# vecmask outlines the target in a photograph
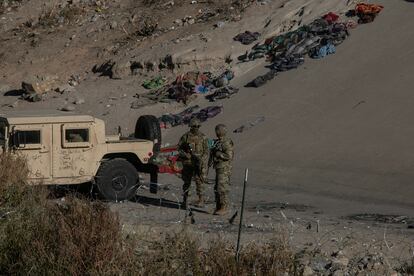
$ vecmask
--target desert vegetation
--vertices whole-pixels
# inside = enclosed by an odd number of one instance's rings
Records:
[[[218,239],[205,248],[201,246],[201,240],[184,228],[180,231],[160,238],[149,240],[138,235],[123,233],[122,227],[116,214],[112,213],[105,203],[83,199],[81,195],[70,194],[62,198],[55,198],[48,188],[29,186],[25,184],[27,169],[23,158],[6,154],[0,156],[0,192],[0,271],[6,274],[45,275],[248,275],[279,275],[285,273],[296,274],[294,256],[284,238],[278,238],[264,245],[249,245],[241,251],[239,263],[235,261],[234,246],[223,240]]]

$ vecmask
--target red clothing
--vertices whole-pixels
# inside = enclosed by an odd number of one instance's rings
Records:
[[[338,22],[339,17],[338,15],[332,12],[329,12],[329,13],[323,16],[323,20],[324,18],[330,25],[336,22],[337,20]]]

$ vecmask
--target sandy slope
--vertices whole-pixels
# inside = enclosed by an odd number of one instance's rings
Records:
[[[382,213],[412,214],[414,209],[414,190],[412,169],[414,165],[414,131],[412,127],[414,120],[413,97],[414,41],[414,4],[403,1],[377,1],[387,7],[374,23],[358,27],[344,44],[340,46],[336,55],[317,61],[307,61],[304,67],[278,76],[274,81],[260,89],[241,89],[238,95],[229,100],[224,101],[225,111],[223,115],[207,123],[203,128],[210,136],[215,123],[224,122],[232,129],[259,116],[266,116],[265,122],[241,134],[231,134],[236,144],[236,156],[234,174],[235,190],[239,189],[244,167],[249,167],[251,171],[249,201],[277,201],[306,204],[320,208],[328,214],[341,215],[353,213],[375,212]],[[238,80],[243,85],[264,70],[260,67]],[[167,141],[175,141],[184,129],[173,129],[167,135]]]

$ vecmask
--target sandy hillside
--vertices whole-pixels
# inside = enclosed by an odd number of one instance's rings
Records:
[[[321,206],[327,213],[344,214],[355,212],[368,212],[412,214],[414,190],[412,170],[414,159],[412,154],[414,133],[410,127],[413,122],[411,90],[414,84],[412,76],[414,56],[412,32],[414,25],[409,19],[414,14],[413,4],[405,1],[397,1],[390,5],[388,1],[378,1],[386,7],[382,14],[371,24],[359,26],[343,44],[339,46],[336,54],[321,60],[307,60],[303,67],[293,71],[282,73],[270,83],[261,88],[243,88],[236,97],[224,101],[225,110],[223,115],[206,124],[204,128],[211,136],[214,123],[223,122],[232,130],[260,116],[266,117],[264,122],[241,134],[231,134],[236,146],[235,181],[240,183],[244,168],[251,168],[252,189],[260,193],[251,197],[269,201],[277,200]],[[260,66],[239,80],[241,86],[245,84],[264,70]],[[173,142],[183,130],[168,133],[168,138]]]

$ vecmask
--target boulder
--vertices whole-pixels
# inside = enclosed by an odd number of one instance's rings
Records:
[[[85,100],[82,98],[77,98],[73,103],[76,105],[80,105],[85,103]]]
[[[116,62],[112,67],[111,72],[112,70],[111,78],[114,79],[121,79],[131,75],[131,62],[129,61],[119,61],[121,62]]]
[[[63,84],[65,85],[61,85],[56,88],[56,92],[61,93],[61,94],[65,92],[75,92],[75,88],[72,86],[68,84]]]
[[[27,94],[36,94],[40,95],[50,91],[53,91],[58,85],[57,80],[57,76],[51,75],[45,75],[47,76],[42,76],[30,77],[23,81],[22,84],[22,88],[25,92]]]
[[[68,112],[73,111],[75,110],[75,106],[71,105],[67,105],[65,106],[60,109],[61,111],[65,111]]]

